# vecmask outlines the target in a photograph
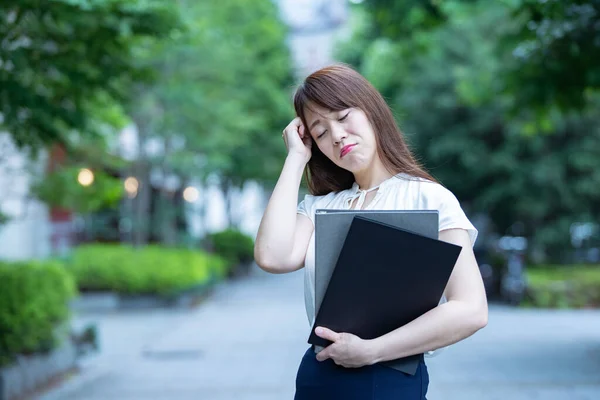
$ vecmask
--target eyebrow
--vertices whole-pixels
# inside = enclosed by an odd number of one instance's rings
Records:
[[[320,123],[320,120],[318,119],[316,120],[310,125],[309,130],[309,131],[312,130],[313,127],[319,123]]]
[[[310,132],[314,126],[321,122],[319,119],[316,119],[310,126],[308,129]],[[339,111],[333,110],[329,112],[332,113],[338,112]],[[324,115],[318,114],[320,115],[323,117],[328,118],[324,116],[323,116]]]

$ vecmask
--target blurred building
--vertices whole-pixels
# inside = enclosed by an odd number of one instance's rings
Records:
[[[256,233],[265,205],[265,201],[261,187],[256,184],[248,184],[240,191],[233,194],[232,198],[228,200],[220,188],[217,177],[212,177],[205,186],[193,179],[189,182],[182,183],[176,175],[164,175],[160,169],[150,170],[149,180],[154,191],[165,191],[173,193],[183,200],[186,224],[189,232],[193,237],[202,237],[204,234],[221,230],[227,227],[229,223],[229,217],[227,211],[228,202],[234,203],[235,218],[241,230],[251,235]],[[141,150],[153,157],[159,157],[165,152],[164,145],[160,138],[148,139],[141,144],[135,126],[130,126],[122,131],[114,145],[114,152],[126,160],[136,160]],[[132,193],[134,198],[138,193]]]
[[[32,163],[24,154],[15,147],[9,135],[5,133],[0,133],[0,210],[9,220],[4,223],[0,222],[0,260],[19,260],[45,257],[50,253],[52,230],[52,225],[48,208],[42,203],[29,197],[29,188],[35,178],[44,175],[46,158],[43,154],[38,161]]]
[[[289,28],[288,42],[296,69],[297,76],[303,77],[320,68],[334,62],[334,48],[336,41],[344,32],[344,28],[348,19],[348,0],[274,0],[279,6],[283,20]]]

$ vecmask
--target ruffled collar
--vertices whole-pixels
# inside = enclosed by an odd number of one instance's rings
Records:
[[[346,207],[350,208],[355,199],[359,199],[353,209],[362,209],[367,194],[373,191],[378,190],[375,196],[366,208],[371,208],[377,201],[387,190],[387,188],[397,182],[402,178],[408,177],[408,174],[400,173],[389,178],[383,181],[377,186],[367,189],[361,190],[355,181],[349,191],[348,195],[345,201]]]
[[[350,194],[354,195],[355,194],[363,192],[367,193],[377,189],[381,189],[382,190],[391,185],[397,182],[398,179],[405,178],[409,177],[409,175],[404,173],[399,173],[383,181],[378,185],[369,189],[361,190],[357,182],[354,182],[350,190]]]

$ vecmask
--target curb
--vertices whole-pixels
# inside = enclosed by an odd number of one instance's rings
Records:
[[[77,367],[76,372],[72,375],[64,379],[55,385],[49,388],[42,388],[39,393],[35,398],[35,400],[63,400],[82,387],[103,376],[109,372],[109,370],[99,359],[99,354],[79,361]]]

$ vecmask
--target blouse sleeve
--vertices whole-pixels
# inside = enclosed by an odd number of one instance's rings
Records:
[[[297,213],[307,216],[314,224],[315,201],[316,197],[307,193],[304,198],[299,204],[297,208]]]
[[[463,229],[468,232],[472,246],[474,245],[478,235],[478,231],[467,217],[455,195],[448,189],[440,185],[434,185],[437,187],[435,196],[439,213],[439,231],[450,229]]]
[[[478,231],[470,221],[464,212],[457,198],[451,191],[439,184],[434,184],[436,188],[431,194],[433,198],[428,200],[432,202],[439,213],[439,231],[450,229],[463,229],[467,231],[472,245],[474,245],[478,235]],[[424,353],[426,357],[435,357],[449,346]],[[441,297],[440,304],[447,302],[446,296]]]

